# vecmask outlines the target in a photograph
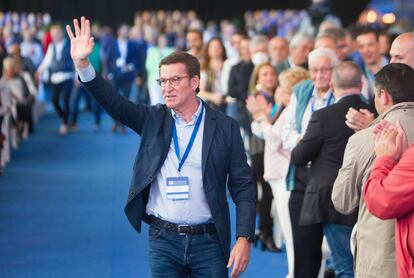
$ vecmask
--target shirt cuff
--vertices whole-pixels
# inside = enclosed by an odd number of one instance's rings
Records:
[[[85,83],[85,82],[89,82],[93,80],[96,76],[96,73],[92,65],[90,63],[89,66],[84,69],[76,69],[78,75],[81,81]]]

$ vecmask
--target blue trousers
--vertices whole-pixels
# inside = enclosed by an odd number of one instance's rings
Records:
[[[226,267],[226,262],[221,249],[218,237],[216,233],[212,234],[206,233],[198,235],[182,235],[151,225],[149,229],[149,253],[150,265],[153,278],[181,278],[185,277],[198,278],[223,278],[228,277],[228,271]]]
[[[323,232],[326,237],[331,250],[332,257],[332,261],[335,271],[336,277],[341,278],[354,278],[353,265],[353,259],[352,254],[350,248],[350,239],[352,230],[352,226],[343,225],[335,224],[323,224]]]

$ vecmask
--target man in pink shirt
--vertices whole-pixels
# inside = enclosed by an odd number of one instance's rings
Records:
[[[372,214],[381,219],[397,219],[395,231],[395,239],[398,276],[404,278],[410,278],[414,277],[414,144],[408,148],[407,137],[399,122],[394,125],[382,120],[374,130],[375,138],[375,152],[377,157],[373,169],[364,189],[364,198],[368,209]]]

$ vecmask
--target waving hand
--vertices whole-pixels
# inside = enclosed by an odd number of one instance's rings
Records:
[[[78,19],[74,19],[73,22],[75,34],[72,31],[71,27],[68,25],[66,26],[66,30],[71,42],[71,56],[75,64],[78,69],[82,69],[86,68],[89,64],[88,56],[92,53],[94,46],[94,39],[91,35],[90,21],[85,18],[86,17],[81,17],[80,23],[81,23],[79,28],[79,24]]]

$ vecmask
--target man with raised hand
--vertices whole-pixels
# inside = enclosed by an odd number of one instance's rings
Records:
[[[200,64],[194,56],[184,52],[175,52],[164,58],[160,63],[160,77],[157,81],[162,89],[165,105],[147,106],[133,103],[115,93],[112,87],[94,71],[88,60],[94,46],[94,41],[90,34],[90,22],[82,16],[80,27],[78,20],[74,20],[75,35],[69,26],[66,27],[71,43],[71,54],[81,81],[90,93],[113,118],[127,126],[141,136],[141,144],[133,169],[133,175],[125,211],[130,222],[137,231],[141,232],[141,220],[149,224],[149,255],[152,277],[228,277],[227,268],[233,266],[231,277],[237,277],[246,269],[250,254],[250,240],[254,237],[256,194],[255,187],[252,182],[252,174],[247,162],[238,124],[227,116],[210,108],[197,96],[200,80]],[[226,185],[236,206],[236,243],[230,253],[230,219],[226,193]]]

